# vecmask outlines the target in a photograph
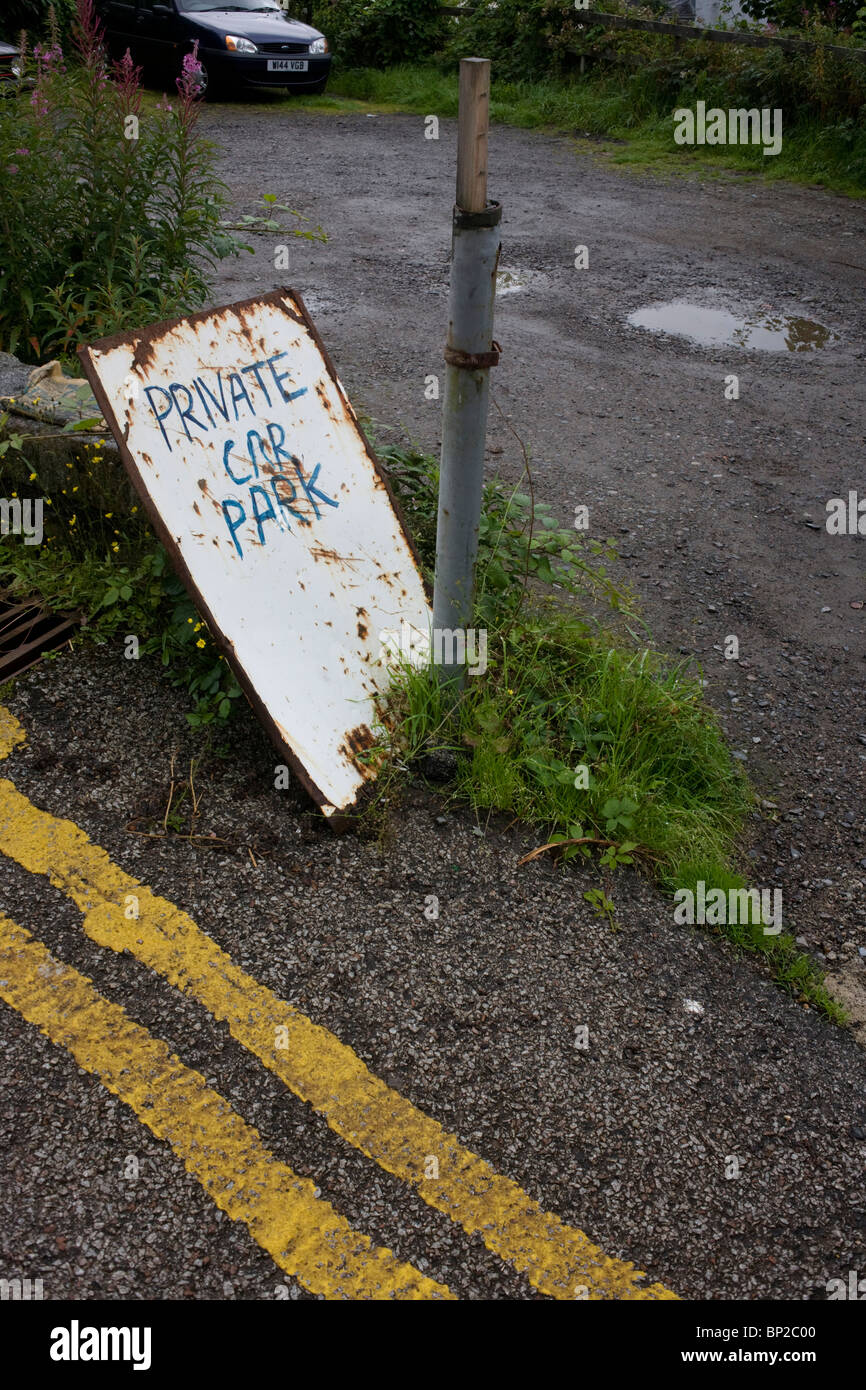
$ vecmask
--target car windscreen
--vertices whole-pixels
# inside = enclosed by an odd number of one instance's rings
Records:
[[[279,5],[265,3],[264,0],[228,0],[223,4],[217,3],[217,0],[178,0],[178,9],[183,13],[216,11],[255,12],[282,14],[283,12]]]

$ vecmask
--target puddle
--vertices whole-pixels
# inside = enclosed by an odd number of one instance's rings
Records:
[[[525,272],[521,272],[514,270],[502,269],[497,272],[496,279],[496,295],[503,295],[519,291],[526,288],[528,281],[528,277]]]
[[[807,319],[769,312],[742,315],[679,301],[649,305],[628,316],[629,324],[656,332],[685,337],[707,347],[730,346],[768,351],[784,351],[805,352],[817,350],[838,341],[838,335],[820,324]]]
[[[532,286],[539,289],[545,282],[546,278],[541,272],[509,267],[503,267],[498,270],[496,278],[496,295],[501,296],[522,291]]]

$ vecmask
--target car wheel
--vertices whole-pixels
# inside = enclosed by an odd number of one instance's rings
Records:
[[[208,68],[205,62],[199,59],[199,70],[198,89],[200,100],[215,100],[222,94],[223,88],[219,81]]]

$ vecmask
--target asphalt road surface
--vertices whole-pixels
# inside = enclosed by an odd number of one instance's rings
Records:
[[[272,1299],[286,1297],[827,1299],[829,1281],[866,1269],[866,1056],[855,1032],[831,1027],[717,940],[673,923],[671,903],[643,878],[618,874],[616,933],[583,902],[581,878],[540,861],[517,867],[534,838],[520,827],[479,826],[419,785],[383,843],[330,834],[294,793],[274,790],[274,756],[249,713],[237,719],[229,757],[192,767],[200,809],[193,840],[141,833],[198,754],[181,699],[146,664],[123,661],[122,644],[47,661],[16,683],[0,714],[0,989],[5,1059],[0,1126],[2,1275],[43,1280],[45,1298]],[[748,847],[757,881],[784,887],[786,916],[814,954],[860,989],[864,934],[863,728],[862,539],[825,532],[824,503],[862,483],[864,208],[816,191],[724,179],[655,179],[617,171],[563,138],[497,128],[491,137],[490,192],[504,201],[503,266],[516,276],[498,302],[496,400],[531,450],[537,491],[565,520],[585,502],[594,535],[614,535],[659,645],[700,658],[712,700],[775,816],[753,821]],[[256,256],[223,266],[214,304],[289,282],[304,294],[355,405],[377,421],[380,436],[437,445],[438,405],[424,399],[425,376],[441,371],[455,142],[451,123],[427,142],[422,117],[309,114],[236,105],[205,113],[240,214],[271,192],[325,227],[328,244],[291,242],[291,271],[274,270],[275,236],[255,238]],[[647,303],[671,299],[814,319],[838,337],[815,353],[707,348],[629,327],[626,316]],[[516,478],[523,458],[503,418],[492,413],[490,467]],[[736,633],[742,660],[726,663],[720,647]],[[739,375],[739,400],[724,400],[724,377]],[[588,247],[589,268],[575,269],[575,246]]]

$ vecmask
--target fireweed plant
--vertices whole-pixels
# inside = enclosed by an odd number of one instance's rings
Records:
[[[112,64],[107,58],[92,0],[77,0],[72,52],[69,62],[55,40],[25,52],[25,71],[33,86],[23,81],[18,92],[0,103],[0,348],[34,362],[52,357],[71,358],[81,342],[198,308],[207,296],[209,275],[219,258],[239,251],[239,245],[220,224],[228,193],[216,175],[214,150],[199,134],[199,65],[194,51],[185,56],[175,95],[143,110],[140,74],[128,53]]]
[[[215,171],[215,150],[199,136],[200,68],[195,47],[184,57],[174,96],[145,106],[138,71],[129,54],[109,64],[92,0],[75,0],[73,47],[67,62],[54,24],[45,45],[21,46],[27,80],[0,104],[0,348],[32,362],[59,356],[79,376],[75,348],[95,338],[201,308],[209,294],[209,275],[219,258],[253,248],[235,238],[222,219],[230,199]],[[37,591],[50,608],[80,612],[91,640],[107,641],[123,630],[140,634],[142,654],[156,655],[170,681],[191,696],[190,723],[197,728],[227,718],[241,691],[153,534],[128,495],[128,486],[107,468],[101,442],[84,444],[66,464],[68,478],[40,478],[37,463],[27,461],[29,435],[10,431],[11,417],[0,413],[0,491],[15,499],[18,487],[43,495],[46,540],[34,549],[5,538],[0,553],[0,584],[23,596]],[[245,216],[235,225],[243,234],[276,230],[310,240],[327,240],[323,231],[284,226],[273,214],[301,218],[272,194],[264,194],[267,217]]]

